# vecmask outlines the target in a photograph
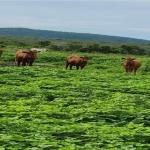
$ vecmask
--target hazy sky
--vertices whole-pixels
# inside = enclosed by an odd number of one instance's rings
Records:
[[[5,27],[22,27],[34,29],[50,30],[57,31],[62,31],[82,33],[90,33],[108,35],[127,37],[131,37],[136,38],[150,40],[150,0],[67,0],[22,0],[0,0],[0,11],[1,9],[0,18],[0,28]]]

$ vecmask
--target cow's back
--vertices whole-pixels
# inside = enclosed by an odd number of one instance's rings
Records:
[[[26,52],[28,51],[20,50],[16,52],[15,56],[17,57],[18,56],[22,56],[20,55],[24,56],[25,53],[26,55],[25,51]]]
[[[133,64],[135,64],[133,66],[135,69],[140,67],[141,66],[141,62],[137,60],[133,60]]]
[[[18,53],[16,57],[16,60],[27,60],[28,58],[28,54],[26,53]]]
[[[84,61],[82,57],[79,57],[78,60],[77,58],[75,63],[78,65],[80,65],[84,63]]]
[[[75,63],[78,59],[78,57],[76,56],[69,56],[68,58],[67,56],[66,63],[72,64],[76,64]]]

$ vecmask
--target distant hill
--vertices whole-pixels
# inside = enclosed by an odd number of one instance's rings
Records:
[[[0,28],[0,36],[8,35],[10,36],[27,37],[47,38],[60,39],[77,40],[88,40],[93,41],[110,42],[128,43],[149,44],[150,44],[150,41],[148,40],[138,39],[125,37],[113,36],[105,35],[95,34],[83,33],[65,32],[58,31],[40,30],[24,28]]]

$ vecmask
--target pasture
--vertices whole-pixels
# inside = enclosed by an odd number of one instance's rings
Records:
[[[80,53],[76,55],[82,56],[87,55],[91,57],[86,66],[83,70],[76,70],[74,67],[73,70],[65,70],[65,58],[72,53],[62,52],[51,52],[39,53],[37,58],[32,67],[28,66],[22,67],[18,67],[14,65],[14,53],[7,51],[9,52],[4,52],[0,60],[0,130],[0,150],[70,150],[135,150],[149,150],[150,144],[150,71],[149,64],[150,58],[143,56],[136,56],[136,58],[142,62],[141,68],[137,71],[137,75],[126,75],[123,66],[123,60],[121,59],[122,55],[88,54],[84,54]]]

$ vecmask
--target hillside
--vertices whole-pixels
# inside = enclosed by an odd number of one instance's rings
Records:
[[[148,44],[150,44],[150,41],[141,39],[130,38],[124,37],[115,36],[103,35],[96,34],[82,33],[65,32],[57,31],[39,30],[34,29],[22,28],[0,28],[0,35],[2,36],[7,35],[12,36],[25,37],[29,37],[46,38],[61,39],[78,40],[88,40],[93,41],[110,42],[128,43],[131,43]]]

